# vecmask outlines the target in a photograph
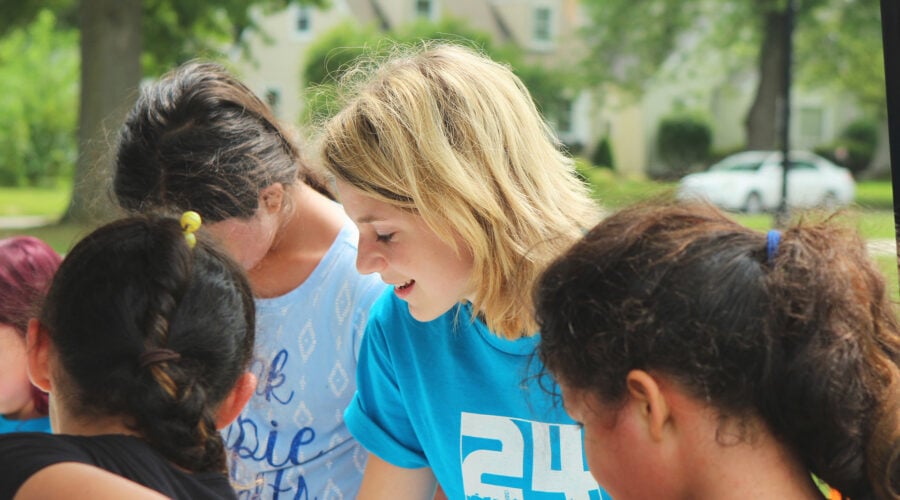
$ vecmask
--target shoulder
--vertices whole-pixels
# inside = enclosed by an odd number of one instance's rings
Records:
[[[54,498],[66,498],[70,500],[87,499],[166,499],[165,495],[139,484],[94,466],[80,463],[65,462],[51,465],[36,472],[17,489],[14,497],[19,500]],[[78,488],[72,488],[76,483]]]
[[[4,470],[0,478],[0,498],[11,498],[20,487],[43,470],[56,464],[63,463],[90,463],[90,457],[74,442],[62,436],[40,433],[15,433],[0,436],[0,470]]]
[[[83,453],[82,449],[75,440],[71,440],[69,436],[35,432],[15,433],[0,435],[0,455],[6,460],[13,456],[34,455],[55,451],[72,454]]]

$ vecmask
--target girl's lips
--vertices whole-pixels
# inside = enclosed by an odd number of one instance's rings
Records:
[[[394,289],[397,296],[402,299],[406,298],[412,291],[415,284],[415,280],[410,280],[405,283],[401,285],[395,285]]]

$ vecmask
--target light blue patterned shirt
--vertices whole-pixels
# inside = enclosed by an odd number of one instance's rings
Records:
[[[257,335],[255,355],[251,370],[257,375],[259,382],[256,392],[238,419],[223,431],[229,455],[230,476],[240,498],[352,499],[356,497],[368,453],[352,438],[344,423],[343,414],[356,389],[355,376],[359,347],[366,323],[369,308],[385,286],[377,275],[360,276],[355,267],[358,231],[348,218],[335,242],[305,282],[290,292],[277,298],[257,300]]]

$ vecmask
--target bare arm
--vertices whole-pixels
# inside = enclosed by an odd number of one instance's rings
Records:
[[[378,500],[388,498],[396,500],[432,500],[435,494],[436,478],[430,468],[409,469],[395,466],[381,459],[370,453],[358,498],[360,500]]]
[[[156,491],[100,468],[85,464],[70,462],[64,462],[52,465],[40,470],[22,484],[15,496],[15,500],[35,500],[53,498],[65,498],[69,500],[82,500],[94,499],[105,500],[134,499],[161,500],[168,498]]]

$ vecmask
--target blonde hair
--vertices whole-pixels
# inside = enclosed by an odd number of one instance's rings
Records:
[[[586,187],[575,174],[572,160],[559,150],[557,139],[536,108],[526,88],[510,69],[472,50],[442,42],[392,56],[354,86],[342,110],[324,125],[320,142],[323,165],[331,174],[374,198],[420,215],[437,236],[459,251],[456,241],[465,241],[473,255],[473,310],[482,312],[488,327],[502,337],[513,338],[534,334],[537,328],[529,295],[540,271],[595,223],[599,215]]]

